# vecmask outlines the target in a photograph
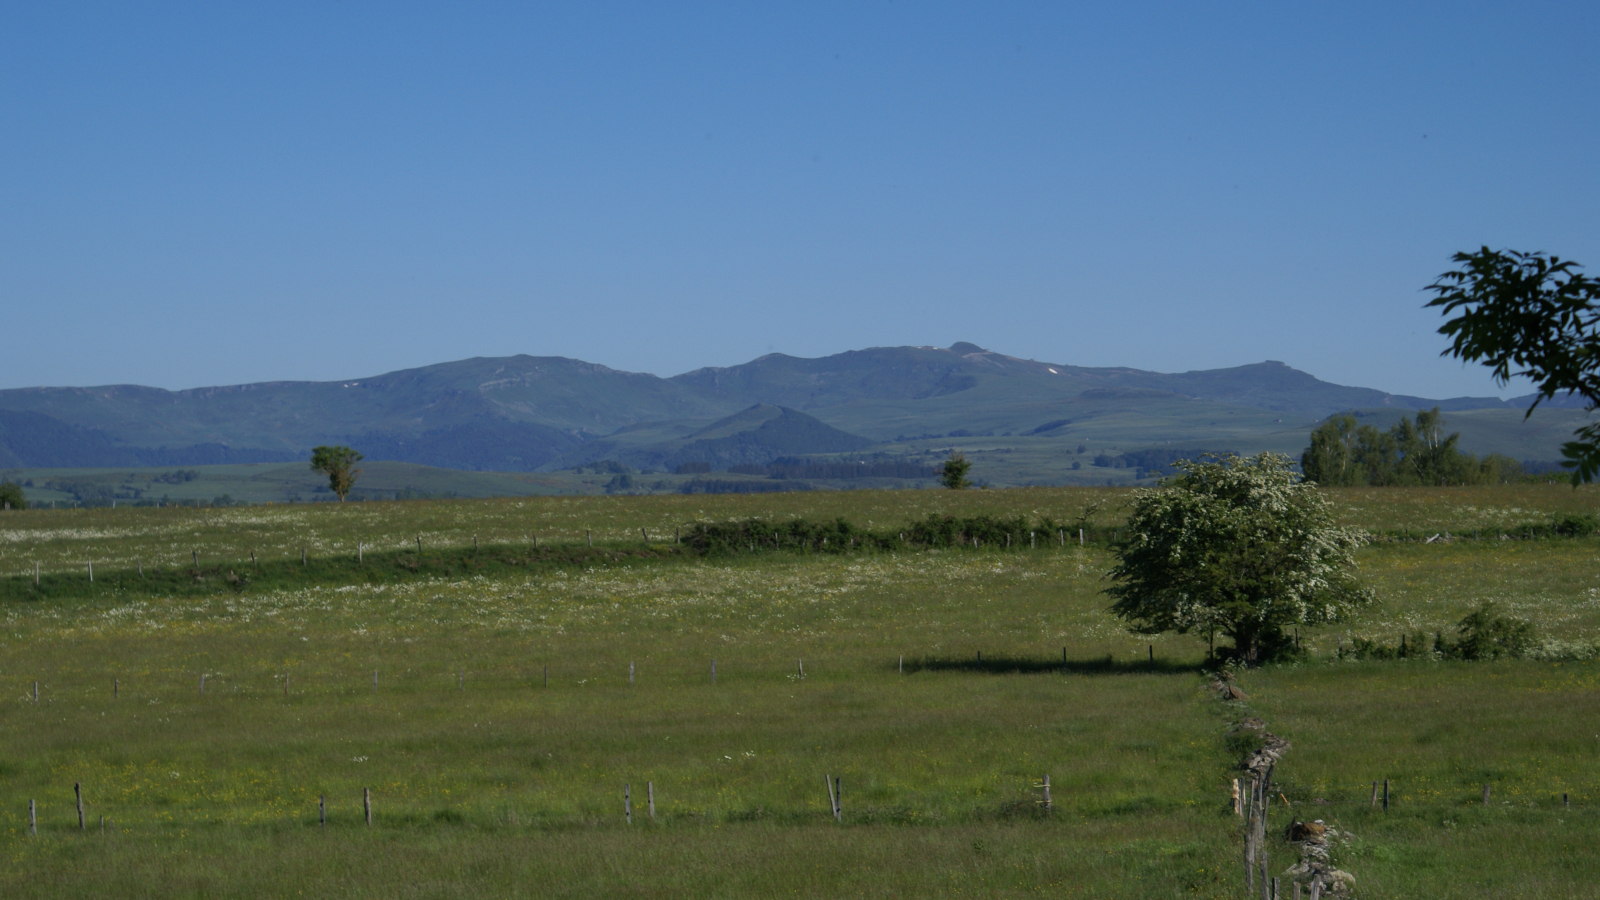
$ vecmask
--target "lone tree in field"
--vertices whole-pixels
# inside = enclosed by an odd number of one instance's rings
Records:
[[[1287,653],[1293,647],[1285,627],[1336,622],[1372,596],[1353,581],[1354,551],[1363,541],[1362,532],[1333,525],[1328,505],[1312,484],[1300,480],[1291,469],[1288,456],[1263,454],[1249,459],[1231,455],[1175,463],[1181,472],[1156,488],[1136,491],[1125,540],[1114,549],[1120,560],[1111,572],[1112,611],[1138,632],[1221,633],[1234,643],[1224,654],[1252,664]]]
[[[939,480],[946,487],[952,489],[962,489],[969,486],[970,482],[966,477],[971,468],[971,462],[965,459],[964,455],[958,452],[953,452],[949,458],[945,460],[940,470]]]
[[[1524,417],[1530,416],[1540,401],[1571,393],[1583,398],[1588,412],[1600,408],[1600,281],[1574,271],[1583,267],[1542,252],[1492,251],[1484,246],[1476,253],[1457,252],[1451,259],[1464,267],[1441,275],[1427,289],[1437,294],[1427,307],[1440,307],[1445,315],[1458,314],[1438,329],[1454,341],[1443,354],[1488,365],[1501,386],[1514,377],[1526,377],[1538,383],[1538,395]],[[1563,444],[1564,465],[1573,469],[1572,484],[1592,481],[1600,471],[1600,421],[1575,431],[1576,440]]]
[[[313,449],[310,465],[311,470],[322,472],[328,476],[330,489],[343,502],[361,473],[360,469],[353,468],[354,464],[364,458],[362,454],[346,446],[318,446]]]
[[[12,482],[2,482],[0,486],[0,509],[13,510],[23,510],[29,507],[21,486]]]

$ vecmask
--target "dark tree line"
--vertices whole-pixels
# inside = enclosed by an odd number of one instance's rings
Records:
[[[1413,419],[1402,418],[1386,432],[1360,423],[1350,414],[1334,415],[1312,432],[1310,445],[1301,456],[1301,467],[1306,479],[1327,486],[1455,485],[1499,483],[1521,479],[1522,467],[1517,461],[1497,453],[1481,458],[1458,449],[1459,433],[1444,434],[1444,418],[1437,407],[1429,411],[1419,411]]]

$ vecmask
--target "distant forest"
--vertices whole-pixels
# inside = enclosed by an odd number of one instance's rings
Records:
[[[1402,418],[1386,432],[1369,425],[1359,425],[1353,414],[1334,415],[1312,432],[1310,445],[1301,456],[1302,471],[1307,479],[1326,486],[1456,485],[1501,483],[1522,480],[1526,470],[1520,462],[1496,453],[1480,458],[1458,449],[1459,433],[1444,434],[1444,419],[1438,407],[1418,412],[1414,420]]]

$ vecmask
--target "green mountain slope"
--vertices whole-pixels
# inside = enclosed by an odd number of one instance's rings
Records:
[[[808,411],[870,401],[927,400],[929,409],[963,405],[982,397],[985,404],[999,392],[1011,403],[1066,399],[1088,391],[1125,390],[1159,391],[1223,404],[1267,410],[1303,418],[1320,418],[1339,410],[1370,407],[1467,409],[1507,407],[1499,398],[1461,398],[1439,401],[1331,384],[1275,361],[1225,369],[1169,374],[1122,368],[1090,368],[1009,357],[964,342],[947,349],[927,347],[874,348],[805,360],[774,353],[737,367],[700,369],[671,379],[708,398],[743,403],[777,403]],[[987,385],[1001,386],[998,391],[982,389]]]
[[[735,465],[762,465],[780,457],[854,452],[871,446],[875,441],[830,426],[809,415],[784,407],[758,404],[717,421],[692,429],[688,423],[673,423],[663,430],[646,426],[631,428],[588,444],[546,468],[557,468],[608,458],[637,468],[672,470],[685,463],[705,463],[719,470]]]
[[[279,382],[173,391],[133,386],[0,390],[0,466],[152,466],[299,460],[317,443],[347,443],[376,458],[461,470],[551,471],[588,461],[614,459],[646,469],[686,463],[757,464],[785,455],[854,453],[877,441],[877,452],[930,454],[937,448],[1001,449],[1002,439],[1024,438],[1041,477],[1058,477],[1070,463],[1050,448],[1083,446],[1112,453],[1159,446],[1300,450],[1315,422],[1334,412],[1356,408],[1393,415],[1439,404],[1464,433],[1462,447],[1475,453],[1506,452],[1523,459],[1553,459],[1582,412],[1551,404],[1526,425],[1519,419],[1526,402],[1470,397],[1439,401],[1331,384],[1278,362],[1173,374],[1114,367],[1097,368],[1024,360],[962,342],[951,347],[878,347],[809,360],[774,353],[735,367],[701,369],[671,378],[620,371],[571,359],[522,356],[460,360],[343,382]]]
[[[477,358],[344,382],[280,382],[174,391],[134,386],[0,390],[0,409],[46,416],[60,424],[99,433],[93,454],[66,437],[53,442],[51,454],[30,453],[28,465],[56,465],[71,457],[79,465],[132,465],[127,448],[161,448],[175,452],[205,444],[274,459],[300,458],[311,445],[334,442],[368,445],[393,458],[459,468],[533,469],[593,437],[643,420],[724,415],[732,409],[698,397],[668,380],[568,359],[519,356],[500,359]]]

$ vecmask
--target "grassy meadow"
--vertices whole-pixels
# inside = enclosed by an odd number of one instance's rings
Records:
[[[1226,800],[1238,753],[1226,738],[1229,722],[1255,714],[1294,745],[1277,772],[1288,803],[1273,819],[1323,818],[1353,833],[1338,857],[1364,897],[1585,897],[1600,876],[1600,858],[1586,851],[1600,833],[1600,664],[1591,661],[1466,663],[1334,661],[1338,641],[1446,628],[1484,601],[1537,622],[1546,636],[1575,645],[1600,639],[1600,539],[1496,540],[1487,531],[1595,509],[1595,491],[1533,485],[1452,490],[1331,491],[1344,521],[1370,528],[1481,532],[1482,540],[1376,543],[1359,560],[1380,601],[1350,624],[1308,635],[1309,659],[1243,674],[1248,703],[1222,704],[1205,689],[1203,637],[1131,635],[1104,611],[1105,549],[1044,542],[1033,548],[806,555],[781,551],[703,558],[669,551],[674,527],[743,516],[844,518],[880,530],[932,513],[1022,515],[1116,526],[1127,493],[1106,489],[832,492],[753,496],[563,497],[227,508],[28,511],[0,517],[0,577],[31,580],[33,569],[86,581],[73,597],[0,606],[0,894],[13,898],[87,894],[159,897],[709,896],[1237,897],[1243,894],[1240,827]],[[603,552],[540,568],[368,583],[353,554],[405,553],[421,535],[425,547],[585,547]],[[319,566],[319,583],[162,596],[127,577],[134,568],[297,560],[302,546]],[[1370,781],[1391,778],[1395,801],[1387,815],[1369,807]],[[841,779],[842,819],[833,819],[823,774]],[[83,784],[88,834],[79,834],[73,783]],[[362,788],[373,790],[374,826],[362,820]],[[28,835],[28,800],[38,801],[39,835]],[[1053,809],[1040,805],[1042,776],[1050,775]],[[1274,872],[1292,862],[1283,845],[1273,847]],[[633,823],[623,820],[623,785],[630,785]]]

